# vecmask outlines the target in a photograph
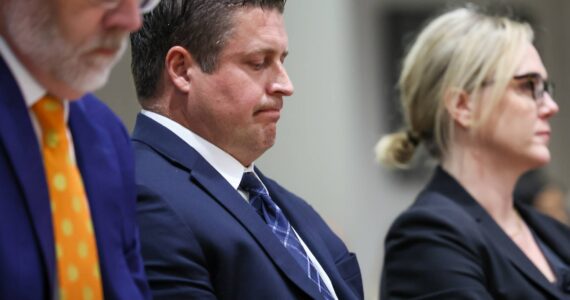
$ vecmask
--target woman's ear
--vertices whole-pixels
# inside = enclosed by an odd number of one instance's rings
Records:
[[[473,123],[473,119],[475,114],[474,110],[474,106],[471,98],[469,94],[463,90],[451,89],[445,93],[444,98],[445,106],[448,113],[453,121],[460,126],[464,128],[469,128]]]
[[[167,80],[170,80],[175,88],[184,93],[189,92],[192,79],[192,74],[195,63],[191,54],[184,48],[180,46],[175,46],[170,48],[166,55],[165,60],[165,69],[167,73]]]

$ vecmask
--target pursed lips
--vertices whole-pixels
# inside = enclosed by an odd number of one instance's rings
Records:
[[[263,105],[256,110],[255,109],[254,116],[262,116],[265,118],[274,119],[272,120],[276,122],[280,117],[280,112],[283,106],[283,102],[281,101],[276,101],[273,103]]]
[[[279,120],[280,116],[280,108],[274,107],[276,108],[264,108],[257,110],[254,114],[254,116],[259,117],[261,117],[265,119],[268,119],[275,122]]]

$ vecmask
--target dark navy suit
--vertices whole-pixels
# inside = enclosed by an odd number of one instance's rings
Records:
[[[34,132],[28,111],[18,86],[4,61],[0,58],[0,299],[11,299],[26,300],[51,299],[56,292],[57,282],[54,243],[49,196],[42,159],[37,137]],[[126,132],[117,117],[93,96],[88,95],[81,99],[70,103],[68,125],[73,138],[76,157],[90,206],[99,254],[102,281],[105,299],[148,299],[150,295],[143,270],[135,216],[135,193],[132,149]]]
[[[156,299],[323,299],[316,287],[256,212],[226,180],[191,147],[166,128],[144,115],[138,115],[133,138],[136,156],[136,179],[138,187],[138,216],[141,229],[142,251],[151,288]],[[330,278],[339,299],[363,299],[361,274],[355,257],[308,204],[256,170],[273,199],[281,208],[299,235],[308,246]]]
[[[387,235],[384,264],[381,287],[381,299],[510,299],[514,300],[527,299],[570,299],[570,295],[562,291],[570,292],[570,278],[568,272],[558,273],[558,284],[551,284],[546,278],[478,203],[468,193],[458,182],[442,169],[438,167],[433,178],[424,191],[419,195],[414,204],[395,221]],[[568,227],[525,206],[516,206],[519,213],[537,237],[541,239],[567,267],[570,263],[570,231]]]

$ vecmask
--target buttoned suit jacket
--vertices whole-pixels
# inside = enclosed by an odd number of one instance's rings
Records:
[[[138,217],[141,228],[142,251],[149,282],[155,299],[322,299],[315,285],[255,211],[229,183],[196,151],[168,129],[146,116],[139,114],[133,136],[136,158],[136,179],[138,190]],[[361,274],[356,258],[308,204],[256,170],[269,193],[329,276],[339,299],[363,299]]]
[[[4,61],[0,57],[0,299],[14,299],[23,300],[52,299],[57,293],[57,277],[54,238],[49,195],[40,147],[22,94],[13,76]],[[104,105],[91,95],[70,103],[68,124],[73,139],[76,159],[84,184],[91,212],[99,256],[101,276],[105,299],[148,299],[150,295],[142,263],[135,214],[135,204],[136,198],[132,149],[128,135],[118,118]]]
[[[474,198],[451,176],[442,169],[438,167],[432,180],[416,199],[415,203],[394,222],[386,237],[384,266],[381,284],[381,299],[535,299],[570,299],[570,294],[564,294],[559,286],[549,283],[547,279]],[[570,265],[570,231],[568,227],[526,206],[517,205],[517,210],[530,228],[566,265]],[[567,273],[559,280],[559,284],[565,284],[564,289],[570,291],[570,278]]]

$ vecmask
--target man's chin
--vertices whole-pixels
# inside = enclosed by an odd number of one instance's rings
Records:
[[[73,90],[78,92],[78,94],[84,94],[88,92],[92,92],[97,90],[104,86],[107,82],[111,72],[112,66],[108,66],[108,67],[100,70],[96,70],[84,71],[81,73],[75,75],[77,76],[68,76],[72,73],[62,74],[62,81]]]
[[[74,71],[59,74],[64,78],[64,82],[66,82],[75,89],[85,92],[92,92],[104,86],[107,82],[113,67],[118,63],[126,48],[124,45],[111,53],[106,51],[102,53],[97,51],[85,55],[81,58],[83,61],[63,69],[69,69]],[[76,66],[80,64],[83,66]]]

